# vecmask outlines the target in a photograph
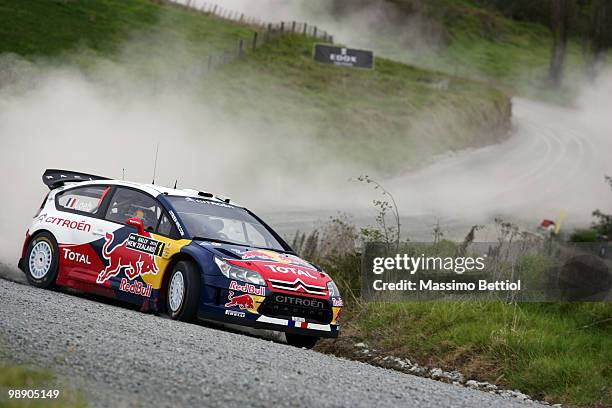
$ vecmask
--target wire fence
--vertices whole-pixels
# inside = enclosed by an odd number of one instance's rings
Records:
[[[253,52],[263,45],[287,35],[298,35],[318,39],[324,42],[333,44],[333,36],[315,25],[295,21],[272,23],[246,15],[240,12],[224,8],[214,3],[205,2],[198,5],[195,0],[167,0],[177,6],[185,8],[193,12],[200,13],[207,16],[213,16],[220,19],[250,27],[254,31],[250,36],[238,39],[235,46],[206,55],[204,70],[209,71],[224,65],[233,60],[243,58],[249,52]]]

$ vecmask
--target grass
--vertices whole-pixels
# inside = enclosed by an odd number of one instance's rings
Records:
[[[17,2],[8,0],[0,0],[0,53],[14,53],[30,57],[43,56],[55,56],[85,48],[104,55],[111,55],[120,51],[125,41],[137,37],[148,37],[156,33],[162,33],[169,39],[185,39],[194,52],[218,51],[236,45],[239,39],[251,35],[253,31],[248,27],[214,18],[204,18],[199,14],[159,1],[141,0],[26,0]]]
[[[24,365],[17,365],[4,361],[0,361],[0,405],[7,408],[14,407],[83,407],[87,405],[83,397],[80,393],[66,392],[67,387],[59,385],[55,380],[55,376],[51,370],[35,368]],[[8,399],[8,390],[28,390],[60,390],[60,396],[56,399],[51,398],[41,399]]]
[[[240,61],[234,61],[207,78],[198,77],[191,89],[200,89],[203,97],[229,114],[255,113],[257,117],[322,146],[329,154],[329,159],[384,173],[391,173],[424,164],[434,156],[450,151],[497,142],[504,136],[510,124],[511,106],[503,92],[481,83],[458,78],[380,58],[376,59],[376,69],[371,71],[340,68],[316,63],[311,58],[315,39],[294,35],[267,44]],[[124,62],[127,58],[135,71],[147,75],[157,75],[156,66],[167,70],[170,64],[188,66],[195,63],[205,64],[206,56],[237,44],[239,38],[250,39],[253,32],[251,28],[197,13],[167,3],[142,0],[61,0],[14,2],[0,0],[0,53],[14,53],[30,58],[75,63],[87,69],[100,56]]]
[[[426,365],[459,370],[470,377],[494,382],[510,389],[518,389],[536,398],[564,404],[587,406],[609,406],[612,402],[612,303],[560,303],[552,304],[530,303],[514,305],[496,302],[400,302],[396,303],[368,303],[363,310],[354,310],[345,315],[346,333],[367,341],[370,346],[397,356],[404,356]]]

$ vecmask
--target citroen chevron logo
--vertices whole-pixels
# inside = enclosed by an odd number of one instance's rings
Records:
[[[286,290],[297,291],[301,289],[307,293],[321,295],[325,295],[325,287],[315,285],[311,285],[304,283],[301,279],[297,278],[293,282],[281,281],[283,280],[269,279],[269,280],[274,288]]]

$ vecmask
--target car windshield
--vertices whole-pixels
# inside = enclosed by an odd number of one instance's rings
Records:
[[[205,239],[261,248],[265,248],[283,251],[283,246],[270,232],[267,228],[263,225],[246,210],[223,202],[196,198],[171,196],[167,198],[185,225],[191,236]]]

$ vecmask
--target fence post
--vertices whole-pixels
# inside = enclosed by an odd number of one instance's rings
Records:
[[[316,25],[313,30],[313,37],[315,37],[316,39],[317,35],[317,29],[318,29]]]
[[[294,33],[295,33],[296,27],[296,22],[294,21],[293,20],[292,25],[291,32]]]
[[[252,47],[253,51],[255,51],[257,47],[258,32],[254,32],[253,39]]]
[[[216,3],[212,9],[211,15],[212,13],[212,15],[216,15],[217,10],[217,6]]]
[[[305,37],[307,34],[307,23],[304,23],[303,34]]]
[[[243,39],[240,39],[239,42],[238,53],[238,57],[241,58],[243,57],[244,53],[244,43]]]
[[[280,32],[283,33],[284,31],[284,22],[281,22],[280,25]]]

